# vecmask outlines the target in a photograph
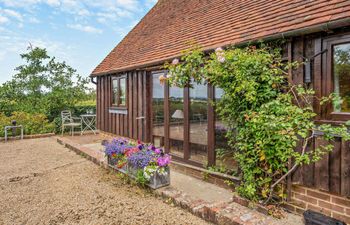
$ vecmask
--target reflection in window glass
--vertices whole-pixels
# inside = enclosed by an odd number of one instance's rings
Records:
[[[113,84],[112,82],[113,86],[113,105],[118,105],[118,89],[119,89],[118,87],[119,83],[118,79],[113,79]]]
[[[121,77],[117,78],[113,78],[112,82],[113,96],[113,100],[112,104],[115,106],[126,106],[126,78],[124,77]]]
[[[203,163],[207,162],[208,126],[208,121],[207,117],[208,107],[207,85],[193,84],[193,88],[190,88],[189,93],[190,91],[190,112],[189,116],[190,128],[190,151],[191,155],[190,158],[195,161]]]
[[[170,109],[169,118],[170,123],[169,132],[169,143],[170,151],[171,153],[180,157],[183,157],[184,135],[184,111],[183,113],[184,105],[183,101],[184,97],[183,95],[185,91],[181,88],[175,87],[170,87],[169,90],[169,105]]]
[[[152,117],[153,131],[153,140],[154,144],[158,147],[160,147],[164,145],[164,86],[160,84],[159,77],[162,74],[153,74],[152,79],[152,90],[153,95],[152,100],[152,111],[153,113]]]
[[[334,92],[339,95],[340,99],[334,102],[334,110],[337,112],[350,112],[350,43],[346,43],[348,44],[343,44],[334,46],[333,51],[333,66],[334,88]]]
[[[234,161],[233,156],[233,152],[228,145],[228,141],[225,135],[226,135],[228,128],[222,121],[216,112],[215,125],[215,141],[216,161],[216,165],[219,169],[220,167],[220,172],[230,173],[231,174],[235,171],[237,170],[237,163]],[[215,101],[217,102],[221,100],[223,94],[223,90],[219,88],[215,88]]]
[[[121,78],[119,79],[120,85],[119,96],[120,104],[121,106],[125,106],[126,104],[126,78]]]

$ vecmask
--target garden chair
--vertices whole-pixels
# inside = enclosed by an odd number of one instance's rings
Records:
[[[74,128],[78,127],[78,129],[79,127],[81,132],[82,128],[82,125],[81,118],[77,117],[72,117],[71,111],[67,110],[61,112],[62,128],[61,126],[62,132],[62,137],[64,132],[64,131],[66,127],[70,127],[71,129],[71,133],[73,137],[74,134]]]

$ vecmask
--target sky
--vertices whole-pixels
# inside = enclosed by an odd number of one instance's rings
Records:
[[[39,47],[46,48],[50,56],[54,56],[60,61],[66,61],[66,63],[76,69],[78,73],[84,76],[89,76],[92,71],[104,58],[141,19],[153,6],[158,0],[0,0],[0,84],[10,79],[15,73],[14,68],[24,63],[20,57],[20,54],[25,52],[30,44],[34,47]]]

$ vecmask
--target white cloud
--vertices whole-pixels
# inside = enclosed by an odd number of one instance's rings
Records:
[[[97,17],[97,21],[100,23],[105,24],[107,23],[107,19],[102,17],[98,18]]]
[[[5,6],[14,7],[25,7],[32,6],[36,4],[41,2],[41,0],[0,0],[0,2],[2,2]]]
[[[107,12],[100,12],[96,13],[98,23],[99,22],[105,24],[112,22],[119,21],[117,20],[121,21],[124,18],[132,18],[133,16],[134,15],[130,12],[129,11],[117,8]]]
[[[30,23],[36,24],[40,23],[40,20],[34,17],[30,17],[29,20]]]
[[[46,3],[51,6],[54,7],[56,7],[60,5],[60,0],[46,0]]]
[[[0,24],[3,24],[8,22],[9,20],[7,17],[0,15]]]
[[[20,21],[23,21],[23,18],[21,14],[13,10],[9,9],[2,9],[4,10],[0,10],[0,11],[4,12],[2,13],[8,16],[16,19]]]
[[[117,0],[117,2],[121,7],[131,10],[138,10],[139,2],[136,0]]]
[[[67,26],[70,28],[81,31],[89,33],[95,33],[99,34],[103,32],[102,30],[91,26],[78,24],[68,24]]]
[[[92,14],[86,9],[84,8],[79,10],[78,9],[77,14],[80,16],[88,16]]]

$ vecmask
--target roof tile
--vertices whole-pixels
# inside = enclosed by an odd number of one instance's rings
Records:
[[[239,43],[252,40],[256,40],[274,34],[316,25],[336,20],[350,17],[350,0],[252,0],[248,1],[238,0],[158,0],[158,2],[148,13],[129,33],[107,56],[93,71],[91,75],[96,75],[119,71],[123,71],[156,63],[179,56],[181,51],[189,47],[189,41],[195,42],[206,49],[214,48],[223,45]]]

